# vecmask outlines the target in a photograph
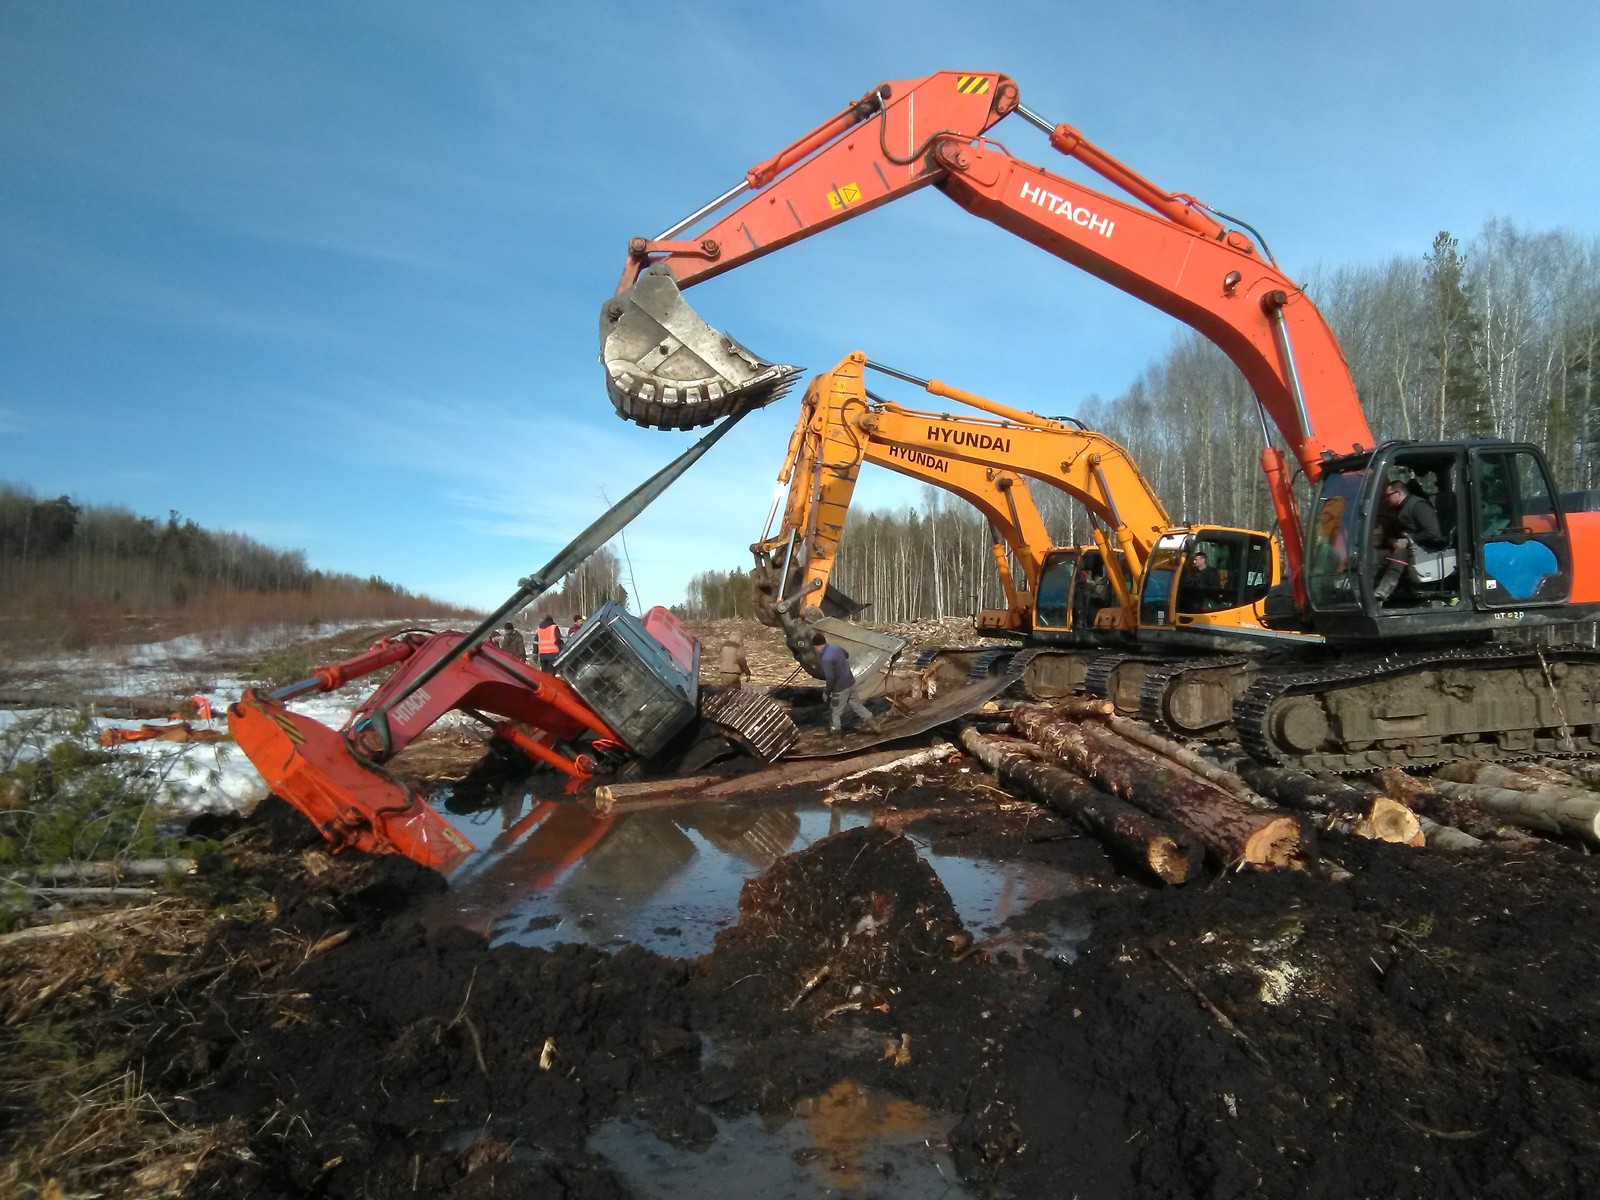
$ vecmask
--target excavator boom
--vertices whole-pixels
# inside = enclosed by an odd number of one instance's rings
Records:
[[[676,292],[932,184],[964,208],[1183,321],[1207,336],[1236,363],[1307,477],[1315,480],[1325,455],[1343,455],[1375,444],[1336,340],[1315,305],[1246,236],[1226,226],[1194,198],[1164,191],[1069,127],[1043,121],[1020,104],[1015,82],[999,73],[940,72],[922,79],[884,84],[752,172],[745,182],[657,239],[634,238],[617,293],[601,310],[602,357],[618,412],[647,424],[662,395],[683,396],[672,374],[655,371],[655,361],[669,362],[683,344],[734,342],[699,321],[702,336],[685,338],[688,327]],[[1052,147],[1090,168],[1134,200],[1130,204],[1016,158],[985,134],[1013,111],[1049,133]],[[672,412],[684,424],[734,405],[757,405],[773,398],[769,363],[759,369],[722,375]],[[1302,552],[1286,475],[1266,463],[1298,597]],[[675,337],[661,341],[638,313],[642,308],[675,313]],[[750,196],[719,216],[692,240],[675,240],[692,224],[754,189]]]

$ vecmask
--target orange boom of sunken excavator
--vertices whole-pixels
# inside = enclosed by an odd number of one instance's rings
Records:
[[[615,603],[600,608],[566,644],[551,671],[537,670],[488,642],[491,633],[610,539],[726,433],[738,416],[724,422],[601,516],[470,632],[404,632],[375,643],[366,652],[275,690],[250,689],[228,710],[229,729],[273,791],[304,814],[334,847],[401,854],[444,873],[456,867],[473,847],[428,801],[383,766],[444,714],[459,711],[483,723],[493,739],[566,776],[569,792],[597,773],[629,759],[671,758],[702,762],[735,746],[768,761],[783,756],[799,735],[792,722],[771,700],[751,694],[703,719],[698,686],[699,642],[666,609],[656,608],[637,620]],[[392,665],[396,671],[336,731],[286,706],[297,697],[331,691]]]
[[[1250,751],[1265,760],[1338,771],[1600,749],[1600,652],[1496,639],[1525,627],[1591,619],[1600,613],[1600,513],[1565,512],[1543,452],[1531,444],[1470,440],[1376,442],[1336,338],[1312,300],[1273,261],[1257,233],[1190,195],[1165,191],[1064,124],[1048,122],[1023,105],[1016,81],[1001,73],[949,71],[880,85],[746,175],[742,181],[655,238],[633,237],[616,292],[600,308],[600,357],[618,414],[645,425],[680,429],[771,400],[795,373],[751,354],[691,311],[680,291],[929,186],[967,210],[1193,327],[1225,352],[1250,385],[1263,416],[1261,457],[1288,569],[1288,586],[1271,596],[1265,612],[1275,627],[1325,638],[1329,661],[1253,676],[1234,702],[1233,727]],[[1013,113],[1046,134],[1052,147],[1105,179],[1124,199],[1066,179],[1014,156],[989,134]],[[1396,485],[1437,512],[1437,534],[1424,539],[1392,537]],[[1269,421],[1314,489],[1304,521],[1296,510],[1287,458],[1273,443]]]

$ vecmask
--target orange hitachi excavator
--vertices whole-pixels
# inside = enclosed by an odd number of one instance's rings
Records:
[[[789,491],[781,525],[753,545],[762,619],[784,626],[802,663],[809,635],[790,615],[811,596],[826,595],[844,524],[861,466],[870,462],[959,495],[989,519],[1007,609],[975,614],[977,630],[1041,648],[1018,663],[1025,690],[1036,699],[1071,694],[1098,673],[1100,690],[1139,712],[1143,680],[1163,658],[1104,654],[1107,646],[1136,643],[1146,651],[1280,652],[1289,644],[1320,645],[1321,638],[1272,630],[1263,622],[1263,603],[1278,579],[1278,546],[1267,533],[1212,525],[1175,525],[1124,447],[1068,418],[1044,418],[950,386],[889,368],[856,351],[812,381],[804,395],[779,480]],[[1054,546],[1035,504],[1028,480],[1062,490],[1088,512],[1095,546]],[[933,396],[953,400],[988,416],[917,411],[880,398],[865,385],[868,369],[917,385]],[[1196,702],[1190,697],[1163,719],[1178,732],[1200,733],[1231,719],[1226,709],[1195,728]],[[1082,592],[1103,577],[1110,595],[1091,599]],[[942,653],[941,669],[972,656]],[[1009,559],[1018,562],[1024,586],[1012,583]],[[1197,552],[1209,560],[1206,570],[1195,566]]]
[[[1251,752],[1266,760],[1342,771],[1600,749],[1600,653],[1503,640],[1511,631],[1600,615],[1600,514],[1562,512],[1545,456],[1531,444],[1478,441],[1375,442],[1336,339],[1315,305],[1238,221],[1187,195],[1162,189],[1066,125],[1046,121],[1022,104],[1017,84],[1003,73],[954,71],[882,84],[750,172],[742,182],[654,238],[633,238],[615,295],[600,310],[601,360],[618,414],[650,427],[685,428],[768,401],[796,372],[756,356],[694,314],[680,291],[925,187],[1200,331],[1234,361],[1254,392],[1263,418],[1261,458],[1289,569],[1289,588],[1268,606],[1274,625],[1322,635],[1338,652],[1314,670],[1286,669],[1256,676],[1234,705],[1234,725]],[[1053,148],[1093,171],[1129,198],[1119,199],[1018,158],[990,136],[995,124],[1013,114],[1044,132]],[[1287,459],[1270,441],[1269,420],[1314,488],[1304,526],[1295,510]],[[1436,513],[1437,535],[1405,537],[1417,509],[1414,499]]]

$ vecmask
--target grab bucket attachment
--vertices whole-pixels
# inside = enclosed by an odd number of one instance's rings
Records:
[[[604,303],[600,319],[600,359],[606,370],[607,390],[619,415],[644,427],[672,430],[702,428],[729,416],[763,407],[784,395],[800,372],[800,368],[770,363],[753,354],[729,336],[711,328],[685,301],[676,281],[663,265],[648,268],[631,287]]]

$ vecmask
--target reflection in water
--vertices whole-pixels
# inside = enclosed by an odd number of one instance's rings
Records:
[[[569,800],[540,800],[514,789],[498,805],[452,820],[480,851],[453,873],[448,891],[431,902],[424,919],[436,924],[458,924],[483,932],[494,941],[543,947],[569,941],[616,946],[630,941],[660,953],[691,957],[708,952],[718,931],[735,923],[742,883],[785,856],[833,834],[872,822],[873,809],[858,806],[790,805],[696,805],[673,810],[595,817],[587,807]],[[934,854],[928,859],[942,879],[965,925],[981,935],[992,935],[1009,918],[1037,901],[1069,892],[1074,884],[1066,872],[1036,864]]]
[[[737,1194],[767,1197],[814,1197],[820,1195],[870,1195],[881,1198],[965,1196],[943,1144],[955,1118],[845,1081],[822,1094],[798,1102],[794,1117],[748,1117],[730,1121],[717,1120],[717,1139],[706,1151],[696,1152],[671,1146],[640,1126],[619,1118],[602,1125],[590,1139],[590,1149],[604,1158],[640,1196],[729,1195],[728,1181],[738,1180]]]

